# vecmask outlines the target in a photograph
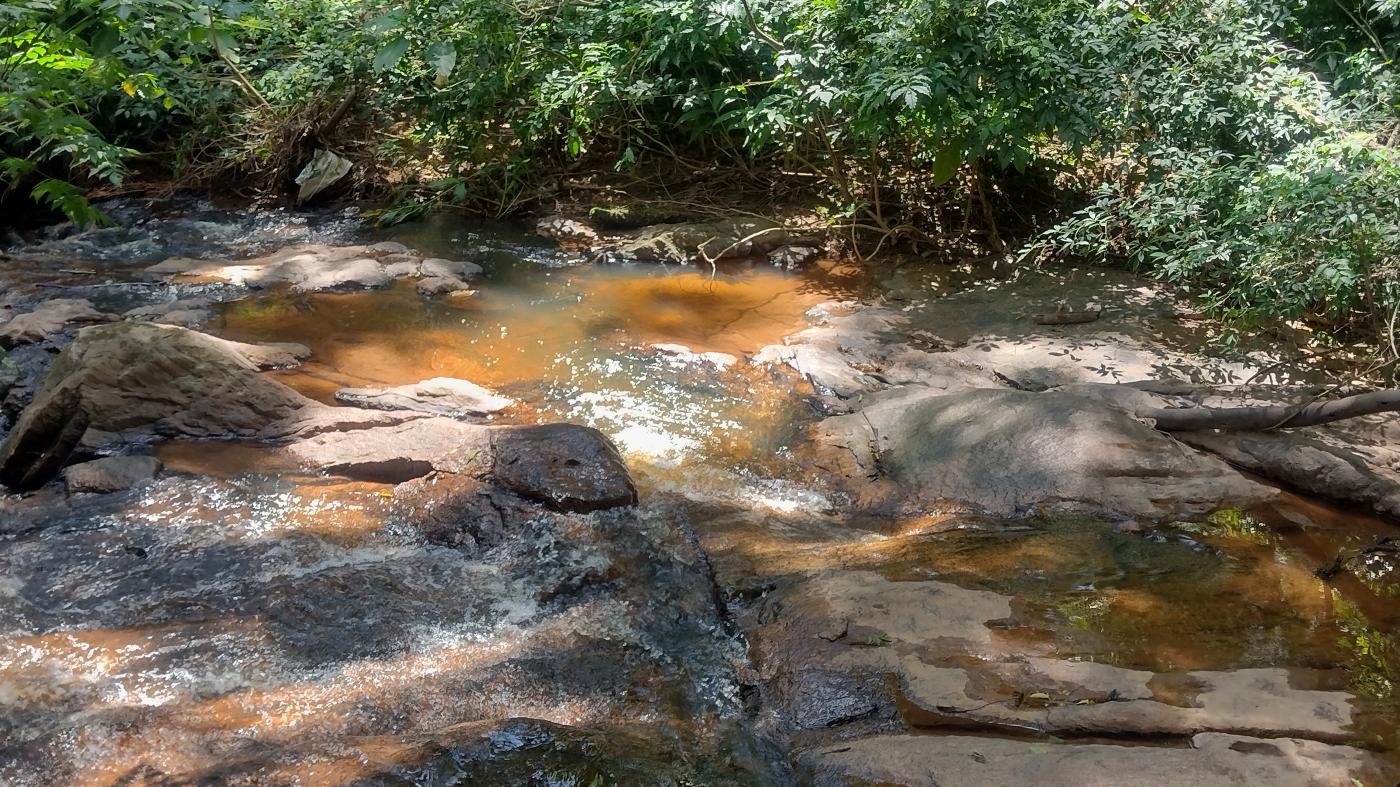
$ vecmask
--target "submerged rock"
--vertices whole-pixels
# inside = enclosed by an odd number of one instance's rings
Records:
[[[11,349],[20,345],[39,342],[72,326],[113,321],[118,317],[98,311],[90,301],[83,299],[60,298],[43,302],[30,312],[19,314],[0,325],[0,348]]]
[[[1220,460],[1191,449],[1102,403],[1060,392],[1032,393],[1001,389],[977,389],[951,394],[910,387],[874,397],[856,414],[826,419],[818,428],[818,441],[837,449],[838,461],[854,462],[843,471],[859,487],[870,487],[873,479],[893,485],[893,494],[920,507],[953,501],[992,515],[1012,516],[1040,508],[1090,511],[1119,516],[1161,520],[1204,514],[1222,507],[1245,506],[1269,499],[1277,492],[1250,480]]]
[[[407,385],[384,388],[346,388],[337,390],[335,400],[359,407],[386,410],[411,410],[452,417],[481,416],[499,412],[514,405],[514,401],[468,381],[454,378],[439,377]]]
[[[69,466],[62,473],[68,493],[106,493],[126,490],[142,482],[155,478],[164,466],[156,457],[144,456],[119,456],[103,458]]]
[[[211,307],[214,302],[210,298],[192,298],[160,302],[134,308],[128,311],[123,315],[126,319],[152,322],[194,328],[207,323],[212,317]]]
[[[461,293],[468,294],[472,291],[470,285],[459,279],[452,277],[433,276],[419,280],[416,285],[416,290],[420,296],[430,298],[445,295],[451,295]]]

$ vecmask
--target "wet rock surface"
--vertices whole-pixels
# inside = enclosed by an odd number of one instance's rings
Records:
[[[597,429],[566,424],[550,424],[531,428],[507,428],[492,433],[492,448],[495,455],[494,478],[506,488],[530,499],[538,500],[555,510],[583,512],[636,504],[637,493],[621,457],[610,440]]]
[[[762,748],[743,724],[730,660],[738,655],[713,604],[703,558],[683,531],[624,512],[583,516],[550,512],[519,499],[501,508],[502,528],[493,539],[469,519],[480,540],[443,547],[378,529],[344,544],[345,534],[310,532],[268,515],[270,504],[295,518],[300,495],[316,493],[255,476],[227,482],[163,479],[134,499],[105,494],[68,512],[91,523],[81,530],[38,528],[6,544],[0,563],[23,591],[6,601],[0,624],[0,660],[8,680],[30,685],[42,675],[65,675],[92,656],[105,659],[103,680],[60,679],[41,694],[23,693],[6,705],[0,774],[9,783],[101,781],[125,778],[260,783],[381,779],[395,783],[447,772],[524,784],[540,772],[617,780],[685,777],[706,783],[765,784],[769,760],[742,752]],[[109,690],[172,671],[184,676],[177,685],[148,685],[134,697]],[[369,490],[344,504],[375,507],[376,494]],[[386,500],[380,515],[395,520]]]
[[[803,781],[821,787],[862,783],[966,785],[970,787],[1020,783],[1095,784],[1114,780],[1108,774],[1131,774],[1131,780],[1146,784],[1220,786],[1244,784],[1269,784],[1308,787],[1346,783],[1358,773],[1368,773],[1365,753],[1305,741],[1282,739],[1263,740],[1216,734],[1201,734],[1192,739],[1190,748],[1170,749],[1095,744],[1058,746],[970,736],[889,736],[869,738],[827,751],[813,751],[803,756],[800,767]]]
[[[0,497],[0,782],[23,784],[140,782],[299,783],[1096,784],[1133,774],[1153,783],[1394,784],[1393,596],[1400,570],[1378,545],[1388,526],[1321,512],[1243,476],[1216,456],[1325,495],[1327,488],[1385,511],[1394,434],[1383,417],[1262,443],[1191,434],[1174,443],[1137,418],[1139,406],[1294,395],[1219,388],[1258,369],[1199,353],[1200,325],[1149,286],[1116,273],[944,285],[909,279],[928,265],[870,269],[879,286],[837,288],[812,312],[757,276],[792,277],[760,258],[695,283],[657,265],[567,270],[564,257],[520,239],[490,240],[456,226],[404,243],[294,232],[295,249],[216,243],[212,249],[153,240],[154,258],[93,268],[88,283],[179,253],[152,285],[71,289],[130,322],[82,329],[5,445],[5,470],[34,492]],[[16,413],[77,323],[6,354],[0,370],[6,412]],[[494,393],[428,379],[437,374],[484,381],[520,404],[478,425]],[[1082,307],[1092,297],[1103,313],[1093,324],[1042,326],[1034,314]],[[473,284],[473,298],[420,298],[403,280]],[[1312,572],[1343,548],[1355,557],[1335,584],[1320,585]],[[711,226],[704,237],[668,230],[679,260],[720,239]],[[0,300],[8,313],[35,312],[45,293],[10,290]],[[239,309],[296,332],[233,331]],[[1194,381],[1189,392],[1113,384],[1168,377]],[[158,456],[82,460],[137,444]],[[160,323],[199,325],[257,344],[232,342]],[[830,287],[826,260],[800,286]],[[371,409],[322,405],[344,391]],[[66,466],[69,488],[42,483]],[[230,306],[258,286],[274,292]]]
[[[338,390],[335,395],[337,401],[359,407],[388,410],[411,410],[458,418],[483,416],[499,412],[515,405],[514,401],[468,381],[454,378],[439,377],[408,385],[374,389],[370,388],[347,388]]]

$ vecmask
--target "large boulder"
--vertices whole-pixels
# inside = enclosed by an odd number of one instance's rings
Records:
[[[856,414],[827,419],[818,426],[818,442],[834,448],[847,465],[842,472],[859,487],[881,488],[919,509],[953,502],[993,515],[1010,516],[1042,509],[1074,510],[1156,520],[1200,515],[1221,507],[1250,505],[1269,499],[1277,492],[1252,481],[1218,459],[1195,451],[1107,404],[1061,392],[1034,393],[1001,389],[974,389],[946,395],[937,390],[906,388],[871,397],[868,404]]]
[[[1172,433],[1177,440],[1220,457],[1232,466],[1273,480],[1302,493],[1368,507],[1380,515],[1400,518],[1400,420],[1394,414],[1386,413],[1351,418],[1323,425],[1262,431],[1236,430],[1209,430]],[[1080,384],[1061,387],[1067,393],[1092,398],[1136,416],[1147,417],[1154,409],[1190,407],[1234,408],[1308,403],[1327,393],[1321,386],[1273,385],[1206,386],[1176,381],[1144,381],[1122,385]]]
[[[179,327],[145,323],[116,323],[83,329],[55,361],[43,385],[0,449],[0,483],[20,491],[34,488],[55,477],[79,447],[108,448],[166,436],[197,439],[272,438],[293,435],[322,420],[321,410],[335,410],[307,399],[286,386],[257,373],[259,369],[294,362],[304,349],[292,344],[267,347],[231,342]]]

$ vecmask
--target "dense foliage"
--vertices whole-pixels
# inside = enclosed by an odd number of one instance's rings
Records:
[[[861,248],[902,241],[924,250],[971,237],[998,254],[1017,243],[1024,261],[1070,257],[1133,263],[1203,295],[1227,317],[1307,318],[1337,336],[1356,329],[1387,337],[1400,301],[1400,165],[1394,148],[1400,131],[1400,0],[578,0],[275,0],[253,3],[176,0],[25,0],[0,7],[0,176],[82,221],[96,218],[72,184],[119,183],[139,150],[186,178],[228,178],[282,190],[316,147],[329,147],[357,162],[360,184],[394,188],[402,217],[438,201],[501,214],[530,205],[557,190],[561,174],[587,168],[635,172],[666,165],[717,170],[819,199]]]

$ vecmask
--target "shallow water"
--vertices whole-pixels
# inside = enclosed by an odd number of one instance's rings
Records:
[[[761,264],[721,268],[587,265],[514,230],[435,220],[391,235],[427,253],[479,261],[487,270],[474,295],[424,302],[409,285],[353,295],[256,294],[222,305],[210,331],[243,341],[297,341],[313,348],[312,362],[276,376],[314,398],[330,402],[337,387],[405,384],[436,376],[463,377],[518,399],[500,421],[568,420],[597,426],[618,441],[640,482],[645,540],[625,555],[568,546],[579,535],[542,529],[518,545],[559,570],[677,549],[678,524],[689,526],[721,565],[721,587],[733,600],[773,577],[831,568],[876,570],[891,580],[936,579],[1014,596],[1014,614],[995,633],[1006,654],[1038,654],[1167,672],[1270,666],[1297,668],[1314,687],[1348,689],[1359,697],[1358,741],[1385,751],[1398,748],[1396,597],[1400,589],[1393,556],[1367,556],[1357,574],[1324,584],[1312,574],[1341,550],[1363,546],[1393,526],[1289,497],[1274,509],[1161,527],[1130,528],[1087,519],[1001,521],[939,515],[911,521],[846,521],[820,481],[786,455],[802,426],[815,418],[807,385],[790,374],[746,365],[743,357],[804,327],[807,309],[833,299],[876,297],[879,286],[822,272],[796,275]],[[159,449],[173,476],[134,493],[97,501],[38,498],[0,510],[28,523],[0,547],[0,654],[0,778],[15,783],[157,781],[164,775],[334,784],[418,754],[424,739],[485,720],[522,716],[592,729],[623,729],[662,752],[680,728],[717,728],[738,716],[739,688],[723,666],[743,652],[716,618],[665,634],[694,655],[661,668],[635,659],[655,646],[624,624],[638,613],[603,593],[552,608],[548,577],[512,575],[515,554],[496,562],[429,545],[391,517],[391,487],[308,475],[257,446],[173,443]],[[675,353],[659,344],[735,358]],[[671,566],[661,578],[690,576]]]

